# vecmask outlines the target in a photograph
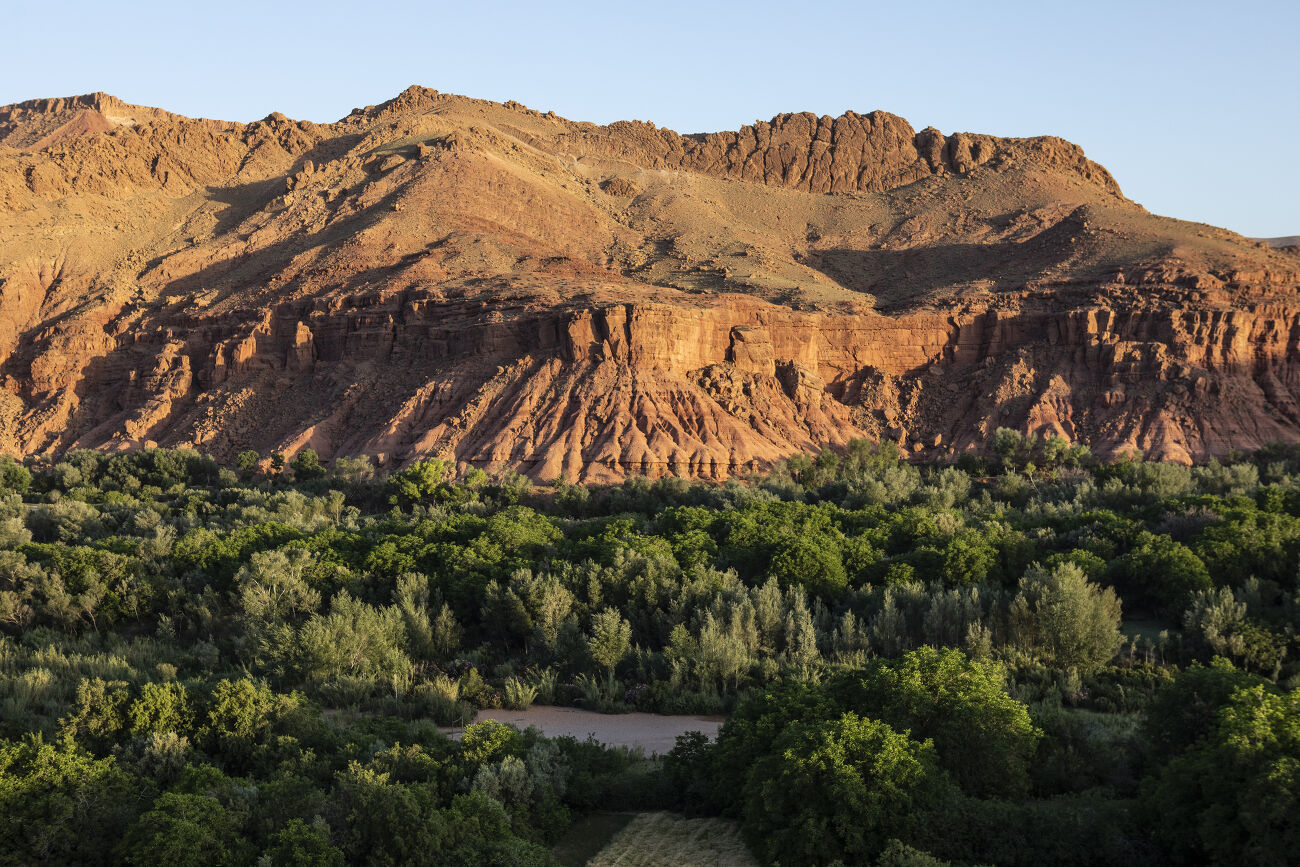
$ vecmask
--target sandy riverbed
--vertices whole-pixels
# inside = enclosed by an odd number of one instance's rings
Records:
[[[516,726],[521,729],[533,726],[549,737],[568,736],[585,739],[590,735],[601,743],[612,746],[641,747],[647,755],[667,753],[675,744],[676,736],[689,731],[699,731],[714,740],[724,719],[719,716],[662,715],[642,713],[604,714],[576,708],[544,706],[535,706],[525,711],[497,710],[482,710],[476,715],[475,722],[493,719]],[[464,731],[459,728],[443,729],[455,739]]]

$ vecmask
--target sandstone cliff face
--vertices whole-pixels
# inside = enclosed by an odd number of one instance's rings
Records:
[[[932,127],[917,134],[906,120],[879,110],[864,116],[851,112],[835,118],[807,113],[783,115],[731,132],[686,137],[646,124],[623,122],[577,135],[581,146],[653,168],[670,168],[788,187],[814,193],[883,192],[937,174],[959,174],[984,164],[1002,165],[1012,160],[1030,160],[1075,174],[1117,194],[1120,189],[1105,169],[1085,158],[1079,146],[1051,137],[1014,140],[962,133],[945,137]]]
[[[761,468],[793,452],[863,437],[895,439],[914,455],[950,455],[979,446],[998,425],[1086,440],[1103,453],[1133,449],[1180,462],[1299,437],[1300,255],[1268,249],[1226,232],[1153,217],[1123,198],[1111,177],[1068,142],[917,132],[892,114],[786,115],[736,132],[687,137],[646,124],[579,125],[513,104],[497,105],[415,89],[325,127],[274,116],[250,125],[194,121],[96,96],[0,108],[0,189],[0,450],[17,453],[190,444],[227,457],[244,448],[372,455],[392,466],[429,454],[491,469],[515,468],[536,477],[610,481],[636,472],[721,478]]]

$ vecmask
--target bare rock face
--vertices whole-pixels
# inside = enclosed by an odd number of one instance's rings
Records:
[[[33,100],[0,108],[0,146],[21,150],[38,151],[62,140],[79,136],[110,131],[119,126],[131,126],[153,120],[170,120],[179,118],[161,110],[127,104],[107,94],[96,93],[75,97]]]
[[[941,456],[979,448],[997,426],[1086,440],[1103,453],[1133,449],[1180,462],[1300,437],[1300,252],[1255,243],[1226,231],[1154,217],[1124,198],[1110,175],[1067,141],[939,133],[888,114],[786,115],[735,132],[684,136],[637,121],[598,128],[537,111],[414,89],[326,126],[272,116],[249,125],[193,120],[95,95],[0,107],[0,452],[54,455],[73,447],[193,446],[226,458],[243,449],[373,456],[393,467],[425,455],[545,478],[608,481],[639,473],[721,478],[762,468],[793,452],[865,437],[897,440],[911,454]]]
[[[881,192],[938,174],[962,173],[980,165],[1026,159],[1072,173],[1118,194],[1119,188],[1104,168],[1087,160],[1078,146],[1050,137],[1014,140],[962,133],[946,137],[932,127],[917,135],[905,119],[877,110],[864,116],[850,111],[836,118],[808,113],[786,114],[731,132],[686,137],[642,123],[622,122],[578,134],[582,146],[634,161],[649,168],[671,168],[798,189],[814,193]]]

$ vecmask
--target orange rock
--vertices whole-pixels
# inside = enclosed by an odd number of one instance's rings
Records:
[[[0,107],[0,450],[19,454],[193,443],[226,459],[243,450],[375,455],[392,467],[427,454],[470,466],[517,469],[536,477],[611,482],[632,473],[676,473],[718,480],[765,466],[793,452],[869,437],[894,439],[919,456],[977,449],[998,425],[1089,441],[1099,453],[1128,449],[1183,462],[1300,436],[1300,250],[1262,246],[1228,232],[1153,216],[1124,198],[1112,177],[1069,142],[922,131],[887,113],[783,116],[733,132],[688,137],[644,123],[582,124],[528,109],[415,89],[325,126],[274,115],[252,124],[194,120],[96,95]]]

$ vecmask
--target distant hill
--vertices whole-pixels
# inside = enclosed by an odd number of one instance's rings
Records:
[[[1087,440],[1103,453],[1135,449],[1181,462],[1300,437],[1299,374],[1292,338],[1299,316],[1300,255],[1263,248],[1229,231],[1154,216],[1124,197],[1115,179],[1074,145],[1056,138],[1014,139],[922,129],[888,113],[787,114],[731,132],[684,136],[642,121],[596,126],[529,109],[415,88],[328,125],[274,115],[250,124],[195,120],[98,94],[0,107],[0,452],[53,455],[67,449],[190,445],[228,459],[242,449],[375,456],[393,466],[430,454],[475,466],[593,482],[667,472],[723,479],[798,451],[862,436],[897,440],[909,453],[940,457],[980,446],[998,426]]]
[[[1285,236],[1283,237],[1267,238],[1253,239],[1263,242],[1273,248],[1279,248],[1295,246],[1300,246],[1300,236]]]

